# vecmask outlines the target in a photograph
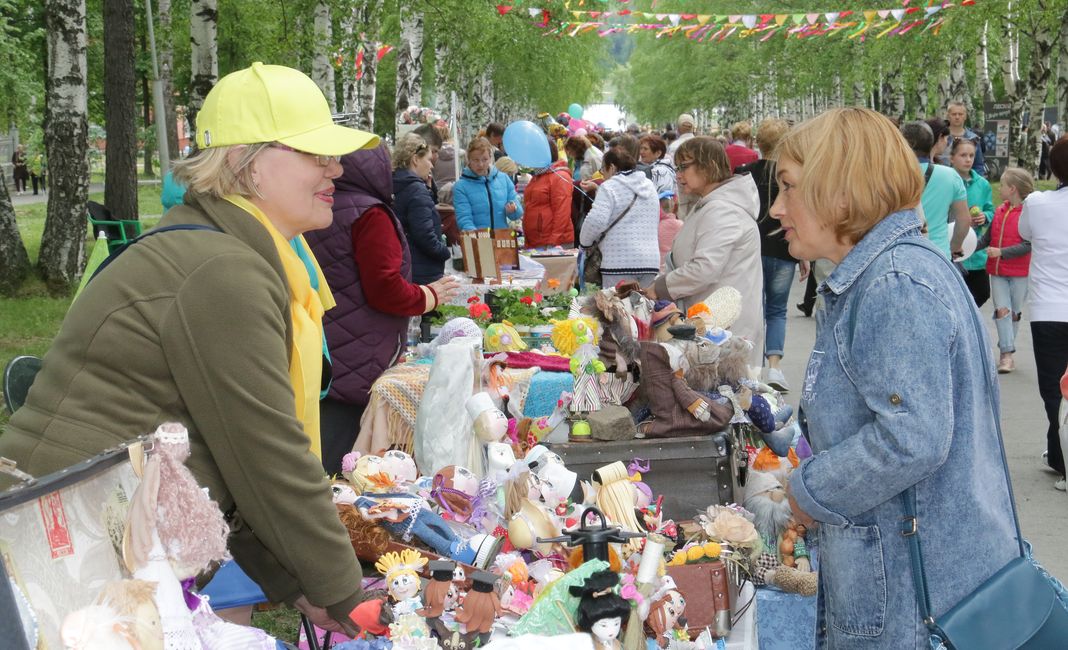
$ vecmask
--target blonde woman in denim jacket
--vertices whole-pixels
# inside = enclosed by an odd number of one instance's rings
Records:
[[[777,149],[780,192],[770,214],[781,222],[791,255],[800,259],[829,259],[838,266],[818,288],[827,305],[805,375],[801,399],[815,456],[806,459],[789,477],[790,502],[799,521],[813,525],[819,536],[820,562],[817,648],[931,648],[929,633],[918,612],[906,537],[902,535],[903,494],[912,489],[932,608],[936,619],[1016,556],[1015,530],[992,410],[997,394],[981,355],[989,355],[990,343],[975,328],[976,308],[954,267],[922,236],[916,212],[924,182],[907,144],[887,118],[863,108],[829,110],[787,134]]]

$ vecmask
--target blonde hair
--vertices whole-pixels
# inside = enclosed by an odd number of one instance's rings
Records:
[[[773,158],[776,148],[783,137],[789,130],[789,124],[784,120],[776,118],[769,118],[762,121],[758,127],[756,138],[756,143],[762,155],[766,158]]]
[[[428,143],[420,135],[413,133],[408,133],[399,139],[396,144],[392,153],[392,167],[395,171],[409,168],[413,160],[420,155],[420,148],[424,155],[430,151]]]
[[[697,168],[703,172],[709,182],[714,183],[723,182],[732,176],[731,166],[722,144],[715,138],[707,136],[697,136],[682,142],[675,154],[676,166],[682,161],[689,159]]]
[[[637,501],[636,489],[630,479],[626,466],[620,460],[596,470],[593,479],[601,484],[596,499],[596,505],[609,520],[630,532],[639,532],[643,530],[634,513]],[[633,553],[641,549],[637,539],[630,539],[626,545]]]
[[[1034,183],[1031,174],[1025,170],[1017,167],[1010,167],[1005,169],[1002,174],[1000,182],[1010,186],[1017,190],[1021,201],[1034,191]]]
[[[776,153],[779,162],[785,159],[798,164],[803,169],[797,186],[803,202],[820,221],[833,228],[839,241],[855,244],[887,215],[905,209],[916,208],[925,185],[914,154],[900,132],[888,118],[870,109],[854,107],[831,109],[805,122],[787,133],[779,143]]]
[[[734,124],[731,128],[731,135],[733,139],[747,141],[750,139],[752,132],[752,127],[750,121],[741,121]]]
[[[256,157],[266,149],[270,147],[270,143],[255,143],[255,144],[214,147],[200,150],[188,158],[174,163],[173,176],[176,181],[185,186],[188,191],[220,198],[226,195],[235,194],[247,197],[261,195],[252,177],[252,167]],[[231,165],[230,160],[231,152],[239,149],[240,153],[235,164]]]
[[[476,151],[486,151],[492,154],[494,147],[487,138],[480,136],[473,139],[469,144],[467,148],[467,154],[469,159]]]

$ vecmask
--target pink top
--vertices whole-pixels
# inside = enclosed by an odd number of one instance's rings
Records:
[[[684,223],[673,214],[660,210],[660,220],[658,226],[658,236],[661,264],[662,265],[667,255],[671,250],[675,238],[681,230]]]

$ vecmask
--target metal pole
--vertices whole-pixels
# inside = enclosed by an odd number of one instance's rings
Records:
[[[157,148],[159,156],[159,163],[161,178],[170,170],[170,156],[167,135],[167,120],[157,58],[153,19],[151,5],[151,0],[145,0],[146,18],[152,65],[154,109],[157,132]]]

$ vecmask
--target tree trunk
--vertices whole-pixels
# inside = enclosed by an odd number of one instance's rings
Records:
[[[923,119],[928,115],[930,100],[930,83],[929,66],[930,58],[925,51],[922,58],[921,64],[923,68],[920,72],[917,80],[916,91],[916,96],[918,104],[915,111],[912,112],[912,116],[917,119]]]
[[[1033,39],[1033,47],[1029,70],[1028,95],[1029,121],[1022,145],[1022,154],[1019,161],[1021,167],[1033,173],[1037,170],[1040,154],[1040,135],[1043,122],[1045,102],[1052,73],[1051,64],[1051,55],[1055,44],[1054,39],[1055,35],[1046,22],[1038,18]],[[1040,12],[1044,9],[1044,3],[1040,3]]]
[[[203,104],[204,99],[217,80],[218,76],[217,35],[217,23],[218,17],[217,0],[190,0],[191,77],[188,116],[191,127],[195,130],[196,115]]]
[[[443,37],[439,37],[439,41],[435,46],[435,108],[440,112],[447,113],[450,107],[450,95],[448,87],[447,61],[449,53],[448,45]]]
[[[6,176],[0,176],[0,296],[13,296],[22,284],[30,272],[30,261],[17,226],[14,210],[6,184]]]
[[[1004,55],[1002,61],[1002,79],[1006,101],[1010,104],[1009,123],[1009,165],[1018,164],[1019,159],[1027,157],[1022,144],[1020,125],[1022,118],[1026,93],[1026,82],[1019,76],[1019,35],[1016,25],[1019,17],[1014,2],[1010,0],[1007,6],[1006,18],[1003,23],[1004,37]]]
[[[322,91],[332,112],[337,112],[337,95],[335,85],[334,67],[331,58],[333,44],[330,5],[321,0],[315,5],[314,16],[314,46],[312,62],[312,78]]]
[[[107,133],[107,144],[105,154],[105,206],[120,219],[137,219],[137,165],[138,143],[137,133],[135,49],[135,15],[131,10],[127,0],[104,0],[103,14],[104,36],[104,69],[105,129]]]
[[[424,42],[424,19],[422,11],[416,10],[411,0],[400,3],[400,44],[398,49],[396,95],[396,113],[398,120],[403,110],[413,105],[421,105],[421,93],[422,59]]]
[[[153,162],[154,145],[152,111],[152,97],[148,72],[140,74],[142,97],[142,115],[144,128],[143,159],[144,166],[143,171],[146,177],[154,177]],[[146,30],[140,30],[141,51],[143,59],[149,57]]]
[[[967,111],[971,114],[973,107],[967,83],[964,60],[964,54],[962,50],[958,49],[951,58],[950,65],[949,88],[949,97],[951,101],[956,101],[964,103]]]
[[[1059,109],[1059,120],[1062,125],[1068,126],[1068,5],[1061,20],[1059,40],[1060,45],[1056,94],[1056,104]]]
[[[46,79],[46,105],[44,133],[49,172],[49,193],[46,219],[38,262],[39,272],[52,294],[67,294],[78,280],[84,264],[84,244],[86,233],[86,205],[89,181],[87,150],[88,124],[86,51],[86,9],[84,0],[44,0],[49,73]]]
[[[862,107],[866,105],[866,89],[862,80],[856,77],[853,82],[853,105],[857,107]]]
[[[169,154],[172,160],[178,160],[181,154],[178,142],[177,113],[175,105],[173,81],[173,43],[171,13],[171,0],[157,0],[157,19],[158,27],[156,34],[159,74],[163,96],[165,127]]]
[[[988,38],[988,23],[984,22],[979,44],[979,48],[976,54],[976,80],[984,100],[988,102],[994,101],[994,91],[990,76],[989,69]]]

